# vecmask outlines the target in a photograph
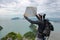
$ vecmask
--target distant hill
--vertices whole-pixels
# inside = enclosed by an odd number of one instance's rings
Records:
[[[48,19],[50,21],[56,22],[60,22],[60,18],[45,18]],[[14,17],[14,18],[11,19],[13,20],[25,20],[25,18]],[[36,17],[30,17],[32,18],[28,18],[35,21],[38,20]]]
[[[60,18],[47,18],[51,21],[56,22],[60,22]]]
[[[50,21],[56,22],[60,22],[60,18],[45,18],[48,19]],[[35,21],[39,19],[36,18],[30,18],[30,19]]]
[[[60,18],[45,18],[48,19],[50,21],[56,22],[60,22]],[[39,19],[36,18],[30,18],[30,19],[35,21]]]

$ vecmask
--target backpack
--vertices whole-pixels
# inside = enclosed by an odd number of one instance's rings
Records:
[[[46,20],[45,23],[46,21],[45,26],[45,27],[43,31],[44,36],[49,36],[51,31],[55,30],[54,29],[53,26],[50,22]]]
[[[43,32],[44,36],[49,36],[50,35],[50,31],[49,27],[45,27],[44,31]]]

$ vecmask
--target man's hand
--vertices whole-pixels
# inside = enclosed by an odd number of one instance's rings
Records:
[[[25,14],[24,13],[24,17],[25,19],[29,17],[25,16]]]

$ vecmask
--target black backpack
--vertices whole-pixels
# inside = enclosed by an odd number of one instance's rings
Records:
[[[44,36],[49,36],[51,31],[54,31],[53,25],[47,20],[44,21],[48,23],[45,23],[45,27],[43,32]]]

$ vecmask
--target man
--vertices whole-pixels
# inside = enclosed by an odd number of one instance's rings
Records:
[[[29,21],[29,22],[33,24],[37,24],[38,25],[38,29],[37,38],[38,36],[37,40],[45,40],[44,37],[44,33],[43,32],[45,28],[45,22],[44,24],[45,17],[45,13],[43,16],[43,21],[42,19],[42,15],[38,14],[40,15],[36,15],[36,16],[38,20],[39,21],[34,21],[30,19],[24,15],[24,18]]]

